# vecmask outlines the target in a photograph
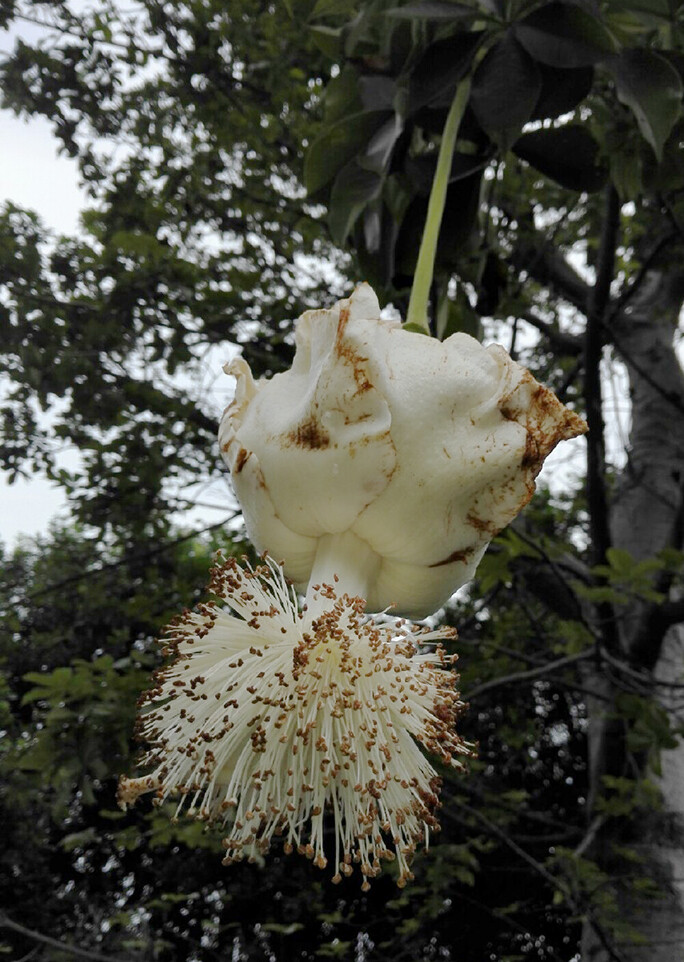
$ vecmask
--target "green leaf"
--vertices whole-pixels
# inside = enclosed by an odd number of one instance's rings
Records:
[[[330,80],[326,88],[324,100],[324,108],[325,124],[331,124],[345,116],[363,111],[358,84],[358,73],[354,67],[348,65],[343,68],[338,75]]]
[[[69,834],[63,837],[59,843],[61,848],[65,851],[72,851],[76,849],[81,849],[97,841],[99,837],[94,827],[90,827],[82,831]]]
[[[328,16],[341,16],[349,17],[353,12],[356,5],[355,0],[317,0],[317,1],[310,15],[311,19]]]
[[[396,82],[392,78],[381,76],[364,76],[359,78],[358,85],[363,111],[384,110],[394,110],[394,102],[397,90]]]
[[[585,650],[594,644],[594,640],[589,630],[580,621],[563,620],[558,623],[557,633],[562,639],[563,643],[559,645],[554,645],[554,651],[568,655],[573,655]]]
[[[629,574],[635,565],[635,560],[631,554],[626,550],[614,547],[609,547],[606,552],[606,556],[610,566],[617,574]]]
[[[367,205],[381,193],[382,177],[376,172],[360,167],[357,161],[353,160],[340,171],[333,186],[330,200],[328,221],[332,238],[337,245],[343,245],[357,219]]]
[[[313,41],[320,50],[327,56],[335,60],[339,58],[343,55],[344,45],[344,41],[342,28],[334,28],[323,25],[309,26],[309,32]]]
[[[519,40],[529,53],[541,63],[560,68],[575,68],[589,66],[616,52],[616,42],[603,23],[577,6],[568,3],[554,2],[543,6],[515,25],[514,29]]]
[[[54,692],[47,688],[35,687],[24,694],[21,700],[21,705],[23,706],[37,701],[44,700],[48,701],[52,699]]]
[[[623,203],[637,198],[643,189],[643,165],[641,155],[635,151],[629,152],[625,150],[618,150],[611,153],[609,159],[611,180]]]
[[[469,887],[473,887],[476,881],[475,874],[469,869],[463,866],[457,865],[453,867],[453,874],[457,881]]]
[[[411,73],[408,96],[408,112],[413,113],[427,105],[438,105],[449,106],[453,98],[457,83],[462,79],[470,68],[474,55],[480,44],[482,37],[481,31],[458,34],[431,44],[425,51]]]
[[[348,953],[352,945],[351,941],[343,941],[336,938],[330,942],[324,943],[314,952],[318,956],[330,958],[341,958],[348,957]]]
[[[651,50],[624,50],[619,56],[607,60],[606,65],[614,77],[618,97],[634,114],[642,136],[652,147],[658,159],[662,159],[663,147],[675,123],[682,113],[682,81],[676,69],[663,57]]]
[[[410,322],[403,325],[402,328],[403,330],[408,332],[417,333],[425,335],[430,336],[428,331],[424,328],[413,322]]]
[[[395,115],[379,128],[370,139],[365,151],[357,159],[360,166],[378,174],[384,174],[389,164],[397,141],[403,130],[403,125],[399,117]]]
[[[314,195],[328,183],[342,167],[364,148],[374,133],[390,115],[384,111],[367,111],[356,113],[341,120],[326,129],[311,145],[306,153],[304,165],[304,182],[309,194]]]
[[[433,21],[448,21],[482,18],[482,12],[474,8],[459,3],[441,2],[437,0],[424,0],[424,2],[415,3],[400,7],[391,8],[387,11],[387,15],[395,18],[406,19],[425,19]]]
[[[609,8],[614,8],[616,12],[620,13],[626,11],[641,14],[645,14],[650,17],[654,17],[668,21],[672,21],[671,0],[607,0],[607,4]]]
[[[607,170],[599,160],[598,144],[585,128],[575,124],[568,124],[563,127],[544,129],[523,135],[513,146],[513,150],[521,159],[525,160],[542,173],[550,177],[562,186],[572,190],[594,192],[606,183]]]
[[[464,290],[463,285],[459,284],[456,291],[455,300],[445,296],[440,304],[437,316],[437,331],[439,339],[443,340],[454,333],[463,332],[478,339],[481,335],[481,324],[479,315],[473,309]]]
[[[483,594],[488,592],[498,585],[510,584],[513,575],[509,566],[510,556],[508,552],[501,549],[499,545],[495,543],[487,552],[480,563],[477,570],[477,577]]]
[[[488,53],[475,72],[472,86],[470,104],[479,122],[485,131],[497,139],[506,141],[518,134],[523,126],[530,118],[539,99],[541,88],[541,76],[535,63],[517,41],[510,30]]]
[[[287,924],[272,922],[262,923],[262,929],[268,931],[281,935],[290,935],[305,928],[301,922],[292,922]]]
[[[539,99],[532,114],[532,119],[541,119],[554,118],[574,110],[588,95],[593,85],[594,73],[593,67],[569,68],[558,68],[543,64],[537,64],[537,68],[540,72],[542,87]]]

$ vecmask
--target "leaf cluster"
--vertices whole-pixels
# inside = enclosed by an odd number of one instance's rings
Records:
[[[495,313],[504,287],[499,257],[490,240],[495,207],[510,203],[501,178],[502,169],[524,172],[529,185],[543,178],[570,192],[595,192],[611,180],[626,200],[654,187],[679,190],[679,135],[682,119],[682,31],[675,9],[663,4],[580,4],[569,2],[452,3],[426,1],[399,6],[378,2],[361,6],[353,18],[334,28],[338,43],[333,55],[344,64],[326,90],[321,130],[307,151],[304,174],[311,197],[325,199],[332,238],[339,244],[352,243],[372,281],[396,297],[410,284],[433,177],[441,132],[458,84],[468,75],[472,80],[469,102],[454,153],[437,256],[438,285],[454,274],[476,289],[479,314]],[[436,324],[440,336],[468,327],[468,306],[454,304],[451,296],[452,320]],[[318,4],[309,14],[309,27],[315,32],[324,10]],[[339,23],[347,9],[334,7],[328,19]],[[436,315],[447,298],[445,290],[438,295]]]

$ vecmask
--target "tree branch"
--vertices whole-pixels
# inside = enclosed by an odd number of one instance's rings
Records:
[[[478,686],[463,697],[469,702],[485,692],[496,688],[505,686],[516,682],[533,680],[548,675],[561,668],[594,657],[595,651],[593,647],[580,653],[560,658],[535,668],[524,671],[515,672],[508,675],[493,679]]]
[[[665,602],[654,611],[654,617],[662,628],[665,629],[684,621],[684,597],[674,600]]]
[[[548,882],[554,889],[559,891],[564,895],[572,909],[577,912],[580,908],[570,888],[563,882],[552,874],[548,869],[522,848],[502,829],[481,812],[461,801],[456,801],[458,806],[484,825],[538,874]],[[585,910],[589,923],[593,928],[612,962],[627,962],[611,944],[602,926],[595,918],[592,910],[588,905]]]
[[[534,312],[530,310],[517,313],[517,319],[522,319],[540,331],[551,343],[556,349],[566,355],[577,356],[582,353],[582,338],[578,336],[560,330],[550,322],[542,318]]]
[[[85,950],[73,945],[52,938],[15,922],[5,915],[0,913],[0,928],[4,927],[33,940],[56,949],[67,954],[95,962],[124,962],[123,959],[103,954],[93,950]]]
[[[655,243],[640,265],[638,270],[632,282],[622,290],[610,308],[605,319],[608,325],[624,308],[628,303],[638,292],[646,277],[648,272],[655,264],[661,252],[681,233],[677,230],[671,230],[660,237]]]
[[[602,814],[595,817],[592,821],[586,833],[574,851],[574,856],[578,858],[583,857],[592,845],[597,834],[607,820],[606,816]]]
[[[588,313],[584,355],[586,416],[589,429],[587,441],[587,497],[594,564],[603,562],[610,544],[608,509],[605,487],[605,463],[604,430],[600,365],[603,346],[603,322],[610,297],[610,287],[613,277],[619,225],[620,206],[617,192],[611,184],[607,189],[604,219],[597,266],[596,282],[591,293]]]
[[[544,238],[537,241],[521,242],[512,254],[511,261],[516,269],[525,271],[541,284],[553,287],[558,294],[584,314],[588,313],[592,288],[574,269],[558,250],[548,245]]]
[[[163,542],[154,548],[137,554],[129,555],[112,562],[106,562],[78,574],[73,575],[28,593],[19,599],[22,604],[27,602],[62,589],[67,586],[85,581],[102,573],[142,560],[154,557],[164,553],[170,548],[193,539],[200,535],[223,527],[240,512],[236,510],[220,521],[195,530],[190,533],[168,541]],[[11,585],[10,590],[20,586],[18,585]]]

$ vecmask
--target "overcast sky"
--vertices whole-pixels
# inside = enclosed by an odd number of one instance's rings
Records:
[[[66,157],[57,155],[55,143],[48,122],[40,118],[26,122],[18,119],[7,111],[0,111],[0,202],[10,201],[38,212],[47,227],[59,233],[74,233],[84,198],[78,186],[78,174],[75,162]],[[46,530],[49,520],[66,505],[64,496],[58,487],[38,478],[9,485],[1,478],[0,540],[11,546],[19,533],[35,534]],[[5,46],[0,31],[0,48]]]

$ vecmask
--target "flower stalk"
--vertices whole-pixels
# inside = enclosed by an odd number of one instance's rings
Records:
[[[463,116],[467,105],[471,84],[470,76],[466,76],[458,85],[447,117],[438,154],[437,164],[429,198],[426,221],[421,241],[405,324],[420,327],[426,334],[430,334],[428,319],[428,310],[430,290],[433,278],[437,246],[443,215],[454,150]]]

